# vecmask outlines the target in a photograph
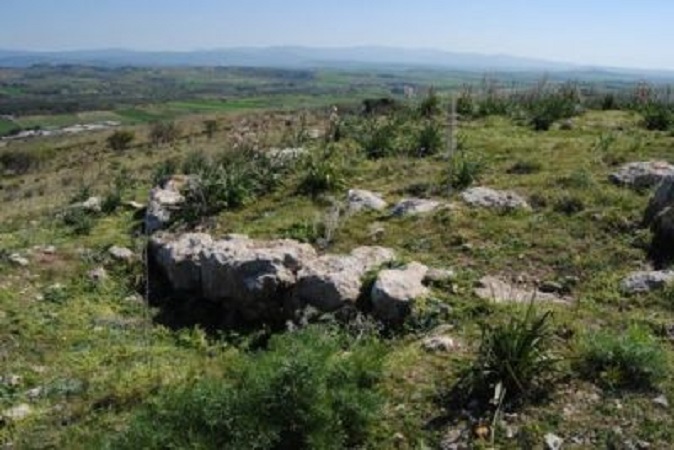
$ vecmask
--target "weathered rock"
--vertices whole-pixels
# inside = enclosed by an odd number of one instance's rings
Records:
[[[307,149],[302,147],[296,148],[273,148],[268,151],[268,156],[279,165],[284,165],[292,162],[297,160],[301,158],[309,153]]]
[[[621,289],[624,294],[640,294],[663,289],[674,281],[674,271],[640,271],[638,272],[633,272],[624,279],[621,284]]]
[[[626,164],[617,171],[609,176],[609,180],[618,185],[639,189],[651,188],[656,186],[669,176],[674,176],[674,166],[664,161],[648,161],[644,162],[634,162]]]
[[[303,302],[311,305],[325,312],[330,312],[338,309],[346,304],[354,304],[361,295],[362,279],[367,272],[395,259],[395,251],[381,247],[360,247],[352,251],[350,255],[325,255],[305,265],[304,269],[300,271],[298,283],[295,289],[295,295]]]
[[[172,289],[176,291],[195,292],[202,292],[201,269],[203,255],[213,244],[213,240],[210,235],[199,233],[188,233],[178,237],[170,236],[154,236],[150,242],[150,250],[154,261],[164,274]]]
[[[108,252],[112,258],[118,261],[129,262],[135,258],[135,254],[129,249],[124,247],[116,246],[112,246],[108,251]]]
[[[516,193],[509,191],[499,191],[484,187],[476,187],[464,191],[461,195],[462,200],[466,203],[471,206],[495,209],[510,210],[515,210],[519,209],[526,210],[530,210],[531,208],[527,201],[522,197]]]
[[[388,206],[387,202],[381,198],[378,194],[365,190],[351,189],[347,195],[347,202],[350,210],[355,212],[365,210],[383,211]]]
[[[102,201],[100,197],[90,197],[90,198],[78,205],[76,205],[88,212],[95,213],[100,213],[102,210]]]
[[[552,433],[548,433],[545,437],[545,444],[547,450],[561,450],[562,446],[563,446],[564,440],[560,437]]]
[[[155,187],[150,193],[149,203],[146,211],[144,224],[146,233],[151,234],[164,228],[170,223],[173,214],[181,208],[185,201],[184,197],[181,193],[181,189],[191,180],[186,177],[182,177],[174,176],[161,186]]]
[[[456,273],[452,270],[448,269],[444,269],[430,268],[427,272],[424,278],[424,284],[443,283],[454,280],[456,277]]]
[[[428,352],[432,353],[449,352],[458,348],[458,344],[454,338],[447,336],[432,336],[423,340],[422,344],[422,348]]]
[[[418,263],[412,263],[403,268],[384,270],[380,272],[372,288],[371,297],[374,316],[385,322],[395,324],[401,323],[411,312],[414,301],[427,295],[429,291],[422,283],[428,271],[428,267]]]
[[[392,211],[392,215],[397,217],[410,216],[430,213],[438,209],[441,205],[441,203],[437,201],[417,198],[411,198],[409,199],[404,199],[395,206]]]
[[[23,420],[27,418],[32,412],[32,408],[27,404],[19,404],[19,405],[5,410],[0,414],[0,418],[4,421],[14,422],[18,422]]]
[[[90,271],[89,271],[87,275],[90,281],[94,283],[102,283],[106,281],[109,277],[109,276],[106,270],[102,267],[99,267]]]
[[[28,259],[24,257],[17,253],[13,253],[8,257],[8,261],[16,266],[25,267],[29,266],[30,263]]]
[[[658,406],[664,409],[669,409],[670,405],[668,398],[663,394],[653,399],[653,403],[657,406]]]
[[[530,288],[514,285],[506,282],[499,278],[490,276],[486,276],[479,281],[474,291],[475,295],[483,299],[493,301],[499,303],[507,302],[520,303],[527,303],[531,301],[544,301],[558,303],[569,303],[570,299],[564,298],[554,294],[541,292],[534,288]]]

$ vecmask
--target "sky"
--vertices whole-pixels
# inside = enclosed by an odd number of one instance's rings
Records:
[[[374,45],[521,56],[592,65],[674,70],[674,0],[299,0],[0,0],[0,49],[61,50],[119,48],[143,50],[191,50],[246,46],[298,45],[316,47],[344,47]]]

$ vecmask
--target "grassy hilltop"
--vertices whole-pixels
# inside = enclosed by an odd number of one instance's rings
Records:
[[[189,111],[167,116],[176,128],[162,139],[155,125],[133,120],[122,128],[133,136],[114,150],[109,131],[14,142],[1,148],[0,213],[0,414],[0,443],[11,448],[396,448],[448,448],[453,440],[473,448],[542,448],[550,432],[564,440],[566,448],[667,448],[674,439],[673,417],[665,399],[674,400],[673,358],[674,289],[627,297],[619,286],[626,274],[648,266],[649,231],[640,225],[652,191],[616,186],[607,179],[623,162],[671,159],[674,143],[669,106],[642,107],[630,97],[591,99],[578,97],[564,86],[525,95],[482,96],[467,90],[460,96],[456,154],[447,158],[447,98],[430,95],[420,100],[398,101],[364,115],[356,107],[331,118],[329,108],[299,109],[306,101],[289,92],[292,108],[224,114],[222,104],[204,100],[177,99],[162,103],[163,111]],[[209,318],[144,303],[146,270],[143,258],[146,241],[131,201],[145,203],[150,189],[163,178],[176,173],[200,174],[205,193],[173,226],[177,232],[195,228],[219,236],[233,232],[261,239],[288,238],[310,243],[329,253],[346,253],[363,244],[395,248],[401,263],[415,261],[456,272],[453,280],[436,283],[402,328],[388,329],[365,315],[346,322],[327,316],[293,332],[269,328],[222,330]],[[526,304],[496,303],[476,297],[473,285],[486,274],[557,289],[574,300],[568,304],[537,302],[532,312]],[[452,206],[416,217],[394,218],[387,211],[345,214],[343,204],[348,188],[374,190],[392,205],[407,197],[434,198]],[[460,200],[460,192],[474,185],[513,191],[528,199],[532,211],[499,211],[469,207]],[[240,156],[285,147],[304,147],[308,154],[257,181],[250,174],[259,168]],[[452,337],[456,345],[448,351],[425,350],[423,340],[438,333]],[[75,213],[69,205],[96,195],[104,201],[101,213]],[[128,247],[136,255],[128,262],[115,261],[107,251],[113,246]],[[19,407],[29,408],[20,420],[8,416]],[[108,275],[99,281],[90,272],[102,266]]]

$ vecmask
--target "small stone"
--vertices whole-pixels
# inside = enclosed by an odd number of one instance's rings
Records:
[[[645,293],[657,290],[662,290],[670,284],[674,282],[674,271],[641,271],[629,274],[621,283],[621,289],[623,293],[631,295]]]
[[[96,213],[100,213],[102,210],[102,202],[100,197],[91,197],[79,205],[83,209],[89,212]]]
[[[440,207],[441,203],[437,201],[415,198],[404,199],[395,206],[392,211],[392,215],[397,217],[410,216],[431,213]]]
[[[630,187],[636,189],[644,189],[654,187],[666,178],[674,175],[674,166],[664,161],[645,161],[643,162],[634,162],[626,164],[620,168],[620,170],[614,173],[609,176],[610,181],[618,185]]]
[[[129,262],[133,260],[135,255],[130,249],[124,247],[112,246],[108,251],[112,258],[118,261]]]
[[[548,293],[552,294],[557,293],[562,293],[564,289],[562,285],[558,283],[549,281],[543,283],[539,286],[539,290],[544,293]]]
[[[652,400],[654,404],[663,408],[668,409],[670,405],[668,400],[666,396],[665,395],[661,395],[656,398]]]
[[[347,201],[350,210],[356,212],[366,210],[381,211],[385,209],[388,205],[386,201],[382,199],[380,195],[369,191],[356,189],[348,190]]]
[[[452,338],[448,336],[435,336],[424,339],[422,343],[422,348],[426,351],[432,353],[449,352],[458,348],[457,342]]]
[[[32,412],[32,408],[27,404],[21,404],[19,405],[8,409],[4,411],[0,414],[1,417],[12,422],[17,422],[26,419]]]
[[[432,268],[427,271],[424,281],[425,284],[442,283],[452,281],[456,278],[456,274],[453,270],[447,269],[442,269]]]
[[[101,283],[105,281],[109,278],[109,276],[107,272],[104,268],[100,267],[97,268],[88,272],[88,277],[92,282],[97,283]]]
[[[41,387],[37,387],[26,391],[26,393],[25,394],[27,398],[31,400],[35,400],[42,396],[43,392],[43,388]]]
[[[557,435],[550,433],[545,436],[545,441],[546,449],[549,450],[560,450],[562,447],[564,440]]]
[[[146,208],[147,207],[143,204],[135,201],[129,201],[124,203],[124,206],[134,211],[140,211]]]
[[[470,206],[494,209],[511,210],[531,210],[531,207],[525,199],[516,193],[509,191],[498,191],[490,188],[482,187],[476,187],[464,191],[461,195],[462,200]]]
[[[17,253],[14,253],[9,256],[8,260],[15,265],[22,267],[26,267],[31,263],[26,258]]]

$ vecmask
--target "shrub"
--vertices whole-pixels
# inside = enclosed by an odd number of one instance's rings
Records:
[[[582,377],[596,383],[605,389],[630,389],[634,390],[645,389],[651,389],[666,376],[668,370],[666,356],[663,349],[656,339],[646,329],[636,326],[632,326],[625,332],[618,333],[605,331],[587,334],[580,343],[580,350],[581,356],[577,366]]]
[[[469,187],[478,181],[484,169],[482,162],[476,159],[471,158],[466,155],[465,152],[460,152],[452,158],[450,163],[449,184],[452,188],[459,190],[463,190]]]
[[[161,162],[155,169],[152,175],[152,182],[153,186],[160,186],[162,185],[178,172],[178,164],[176,160],[172,159],[168,159]]]
[[[344,188],[346,183],[345,179],[344,168],[342,162],[337,160],[331,147],[326,147],[322,152],[310,156],[305,162],[304,173],[300,182],[299,188],[299,192],[309,195],[314,196],[327,192],[333,192]]]
[[[158,122],[152,125],[150,130],[149,137],[150,142],[155,146],[158,146],[164,144],[170,144],[176,141],[180,136],[180,132],[176,123],[172,121],[166,122]]]
[[[674,123],[674,115],[670,107],[666,104],[651,102],[643,109],[642,113],[644,117],[644,127],[649,130],[666,131],[670,129]]]
[[[114,133],[108,137],[106,141],[108,146],[115,151],[122,151],[128,149],[135,138],[135,134],[131,131],[125,130],[114,131]]]
[[[481,402],[497,401],[505,404],[522,400],[537,392],[537,389],[547,389],[543,383],[554,370],[555,361],[549,354],[553,334],[549,325],[551,313],[537,314],[532,300],[523,317],[512,317],[508,322],[494,325],[482,324],[482,337],[477,357],[463,382],[466,383],[470,397]]]
[[[115,436],[111,447],[134,449],[194,448],[207,449],[326,449],[359,448],[366,441],[369,426],[376,420],[382,400],[375,387],[381,375],[384,347],[372,339],[356,340],[338,332],[326,332],[314,327],[297,332],[273,337],[266,352],[241,357],[230,380],[206,379],[187,386],[167,390],[135,416],[127,433]]]
[[[109,190],[103,198],[101,208],[103,213],[110,214],[116,211],[121,206],[124,194],[134,183],[134,181],[131,175],[127,169],[122,169],[115,178]]]
[[[529,123],[535,131],[545,131],[549,130],[552,124],[558,120],[573,117],[576,113],[576,104],[570,97],[559,94],[550,94],[532,101],[528,106],[530,118]]]
[[[194,151],[189,154],[188,155],[183,162],[181,167],[182,173],[187,174],[196,174],[205,171],[212,163],[208,157],[202,152],[198,151]]]
[[[0,153],[0,169],[18,174],[25,174],[32,170],[39,168],[42,162],[41,158],[35,151],[19,150],[10,150]]]
[[[212,138],[217,131],[218,129],[218,122],[215,120],[209,119],[211,120],[206,120],[203,122],[204,132],[208,139],[212,139]]]
[[[378,159],[394,155],[397,151],[394,144],[394,140],[396,128],[393,122],[387,119],[385,120],[371,119],[365,122],[364,129],[358,131],[356,138],[362,150],[368,159]]]
[[[430,88],[425,98],[424,98],[419,106],[419,113],[422,117],[427,118],[431,118],[441,113],[441,104],[440,99],[436,92],[434,88]]]
[[[542,169],[542,164],[537,161],[523,161],[522,160],[515,162],[508,171],[509,174],[522,174],[520,175],[539,173]]]
[[[63,213],[62,220],[64,225],[69,228],[72,233],[76,235],[89,235],[94,225],[94,220],[90,213],[84,209],[79,207],[70,207]]]
[[[428,121],[419,131],[416,137],[416,143],[415,156],[420,157],[425,157],[434,155],[440,152],[443,148],[444,144],[443,133],[441,128],[438,124]]]
[[[554,211],[560,213],[568,215],[573,215],[581,212],[585,209],[585,205],[582,199],[574,196],[566,196],[557,200],[554,205]]]

